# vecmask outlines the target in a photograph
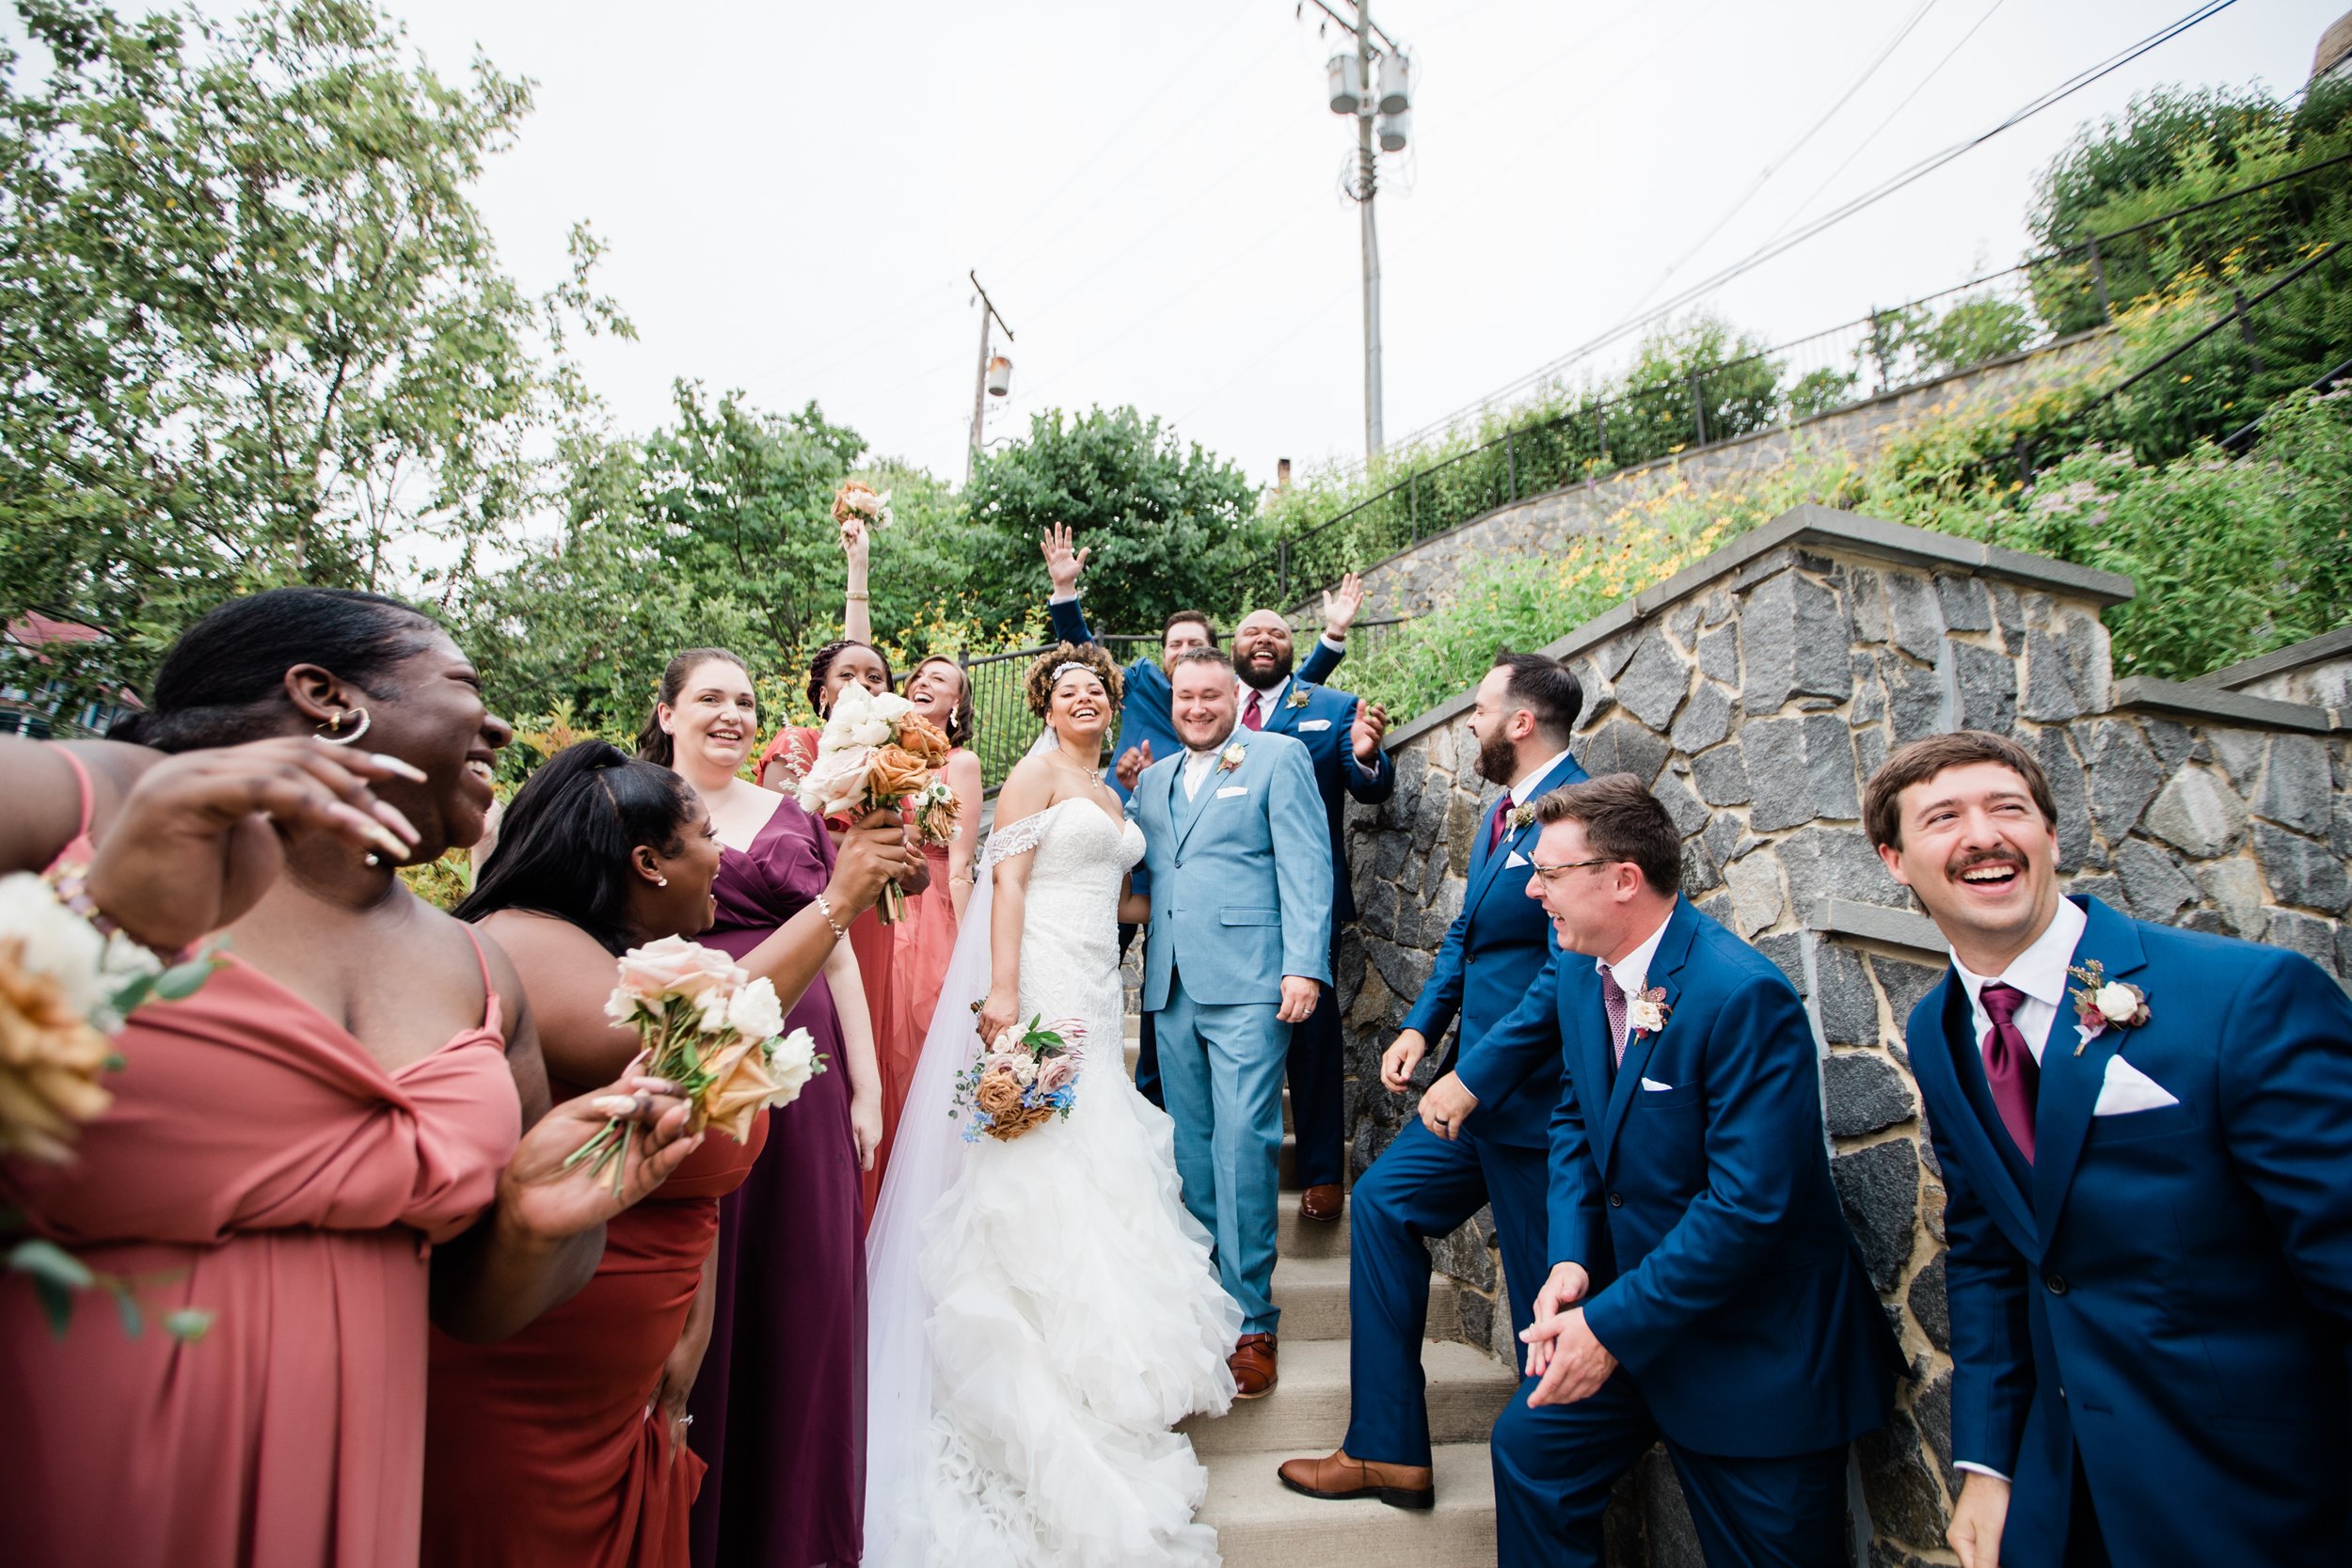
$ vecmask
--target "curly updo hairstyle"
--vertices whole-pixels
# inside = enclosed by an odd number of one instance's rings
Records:
[[[1032,714],[1042,721],[1049,711],[1056,673],[1064,664],[1083,664],[1098,675],[1114,707],[1122,701],[1123,678],[1114,659],[1097,643],[1075,644],[1063,642],[1041,655],[1029,667],[1025,683],[1025,699]]]
[[[812,709],[821,721],[828,717],[830,705],[825,696],[825,685],[833,664],[841,653],[851,648],[863,648],[873,655],[882,666],[885,690],[894,690],[897,685],[887,656],[871,644],[855,640],[843,639],[822,645],[812,657],[805,689]]]

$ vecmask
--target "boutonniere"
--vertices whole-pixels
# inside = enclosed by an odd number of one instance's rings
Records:
[[[1651,988],[1640,995],[1628,999],[1629,1038],[1640,1038],[1661,1031],[1672,1010],[1665,999],[1666,993],[1663,986]]]
[[[1310,692],[1301,686],[1295,683],[1286,699],[1286,705],[1301,710],[1309,705],[1311,699]]]
[[[1535,803],[1533,800],[1513,808],[1506,816],[1507,826],[1514,832],[1523,830],[1535,820]]]
[[[2105,979],[2102,962],[2094,959],[2085,966],[2070,968],[2069,973],[2082,984],[2070,993],[2077,1013],[2079,1040],[2075,1053],[2079,1057],[2088,1044],[2109,1027],[2135,1028],[2146,1025],[2151,1016],[2144,991],[2138,986]]]
[[[1220,753],[1218,761],[1218,772],[1231,772],[1239,768],[1246,759],[1247,750],[1240,742],[1232,743]]]

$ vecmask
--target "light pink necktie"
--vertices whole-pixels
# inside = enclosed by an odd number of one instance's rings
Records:
[[[1598,967],[1603,983],[1605,1011],[1612,1035],[1614,1065],[1621,1066],[1627,1046],[1627,1005],[1625,995],[1609,965],[1603,961]]]

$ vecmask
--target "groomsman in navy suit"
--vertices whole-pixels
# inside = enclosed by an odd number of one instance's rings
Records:
[[[1503,655],[1482,680],[1468,722],[1481,777],[1505,787],[1473,842],[1465,900],[1439,950],[1433,973],[1382,1062],[1382,1084],[1400,1095],[1429,1049],[1459,1017],[1459,1033],[1443,1074],[1422,1100],[1421,1119],[1406,1127],[1356,1183],[1351,1235],[1351,1423],[1339,1452],[1283,1463],[1279,1479],[1293,1491],[1326,1499],[1375,1497],[1395,1507],[1430,1508],[1435,1495],[1421,1357],[1431,1269],[1424,1240],[1445,1237],[1491,1202],[1502,1244],[1513,1330],[1530,1327],[1533,1291],[1543,1276],[1549,1121],[1559,1088],[1559,1053],[1537,1056],[1515,1081],[1482,1072],[1477,1050],[1490,1027],[1514,1008],[1556,952],[1545,912],[1529,895],[1528,850],[1537,836],[1527,808],[1542,793],[1586,778],[1568,748],[1582,692],[1568,666],[1539,655]]]
[[[1904,1034],[1946,1186],[1954,1461],[1965,1474],[1947,1537],[1966,1568],[2255,1564],[2281,1568],[2352,1564],[2352,1456],[2344,1354],[2352,1322],[2352,1003],[2322,969],[2296,953],[2129,920],[2093,898],[2058,895],[2056,805],[2032,754],[1998,735],[1961,732],[1915,741],[1890,756],[1866,789],[1865,826],[1893,875],[1917,896],[1952,947],[1953,967],[1914,1011]]]
[[[1492,1433],[1500,1561],[1506,1567],[1602,1563],[1602,1516],[1613,1483],[1662,1436],[1709,1564],[1820,1568],[1852,1560],[1846,1541],[1848,1444],[1883,1423],[1901,1358],[1831,1181],[1815,1039],[1797,994],[1777,967],[1679,896],[1680,842],[1671,817],[1634,775],[1618,773],[1544,796],[1532,869],[1562,950],[1542,984],[1484,1042],[1498,1062],[1547,1049],[1563,1054],[1562,1089],[1550,1119],[1548,1277],[1536,1295],[1526,1378]]]

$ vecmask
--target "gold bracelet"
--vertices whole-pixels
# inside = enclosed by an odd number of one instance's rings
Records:
[[[870,598],[870,593],[863,591],[851,591],[847,593],[846,597],[850,602],[867,602]]]
[[[819,892],[816,896],[815,901],[825,922],[831,929],[837,942],[847,939],[850,935],[848,928],[835,919],[829,901],[823,893]]]

